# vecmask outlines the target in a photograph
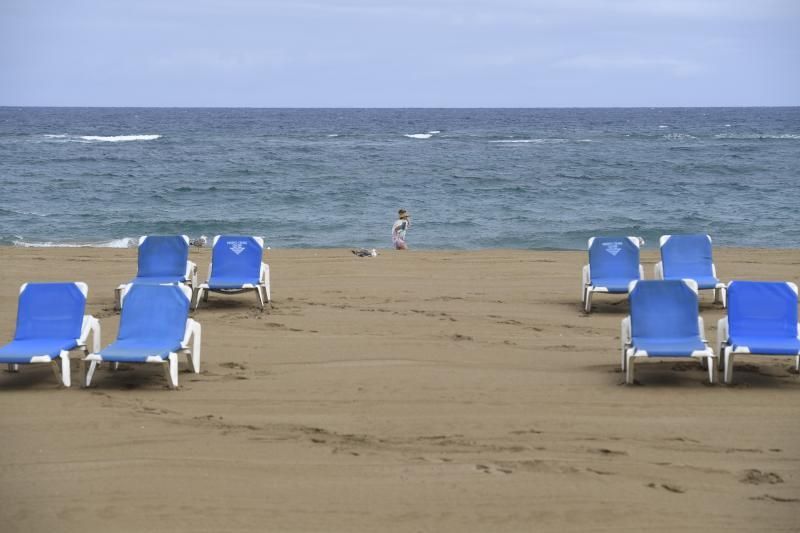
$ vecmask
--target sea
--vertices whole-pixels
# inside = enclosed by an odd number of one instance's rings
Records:
[[[709,233],[717,246],[800,248],[800,108],[453,109],[45,108],[0,107],[0,246],[132,246],[141,234],[186,234],[193,238],[228,233],[261,235],[272,248],[339,247],[391,247],[391,226],[400,207],[412,214],[407,240],[411,249],[584,249],[588,238],[595,235],[636,235],[655,247],[661,234]]]

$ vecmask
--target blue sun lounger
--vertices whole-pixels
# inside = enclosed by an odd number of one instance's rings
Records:
[[[704,338],[704,324],[698,310],[697,284],[692,280],[652,280],[631,282],[629,298],[631,315],[622,320],[621,329],[622,357],[622,369],[626,374],[626,384],[634,383],[634,363],[638,358],[699,358],[707,364],[710,384],[714,382],[715,367],[714,362],[715,355]]]
[[[123,305],[121,313],[119,333],[116,341],[103,349],[87,355],[81,362],[81,371],[83,375],[83,386],[88,387],[98,364],[105,362],[118,363],[151,363],[163,365],[170,388],[178,388],[178,356],[182,353],[186,354],[191,370],[198,374],[200,367],[201,325],[188,317],[191,295],[191,290],[184,285],[174,284],[170,285],[128,284],[122,292]]]
[[[718,352],[724,371],[724,382],[728,385],[732,380],[734,356],[746,355],[788,356],[795,358],[795,369],[800,371],[800,324],[798,324],[798,288],[794,283],[786,282],[733,281],[728,285],[727,292],[728,313],[726,317],[719,320],[717,330]]]
[[[67,283],[27,283],[22,285],[20,290],[16,328],[13,341],[0,348],[0,363],[8,364],[10,372],[17,372],[20,364],[50,363],[57,378],[62,385],[68,388],[71,383],[69,351],[82,348],[87,353],[87,342],[90,332],[93,337],[93,347],[96,351],[100,345],[100,326],[98,320],[89,315],[84,315],[88,289],[86,284],[81,282],[69,282]],[[61,363],[60,373],[58,367],[58,359]]]
[[[172,236],[140,236],[138,247],[138,267],[136,277],[128,283],[139,283],[162,284],[176,283],[187,284],[192,287],[197,286],[197,267],[195,263],[189,260],[189,238],[185,235],[176,235]],[[115,291],[115,303],[118,310],[121,304],[121,292],[127,284],[122,284]]]
[[[593,237],[588,240],[588,246],[589,264],[585,265],[582,272],[582,302],[587,313],[591,311],[593,293],[627,294],[630,282],[643,279],[643,270],[640,264],[640,253],[641,239],[637,237]]]
[[[714,290],[714,303],[721,303],[725,308],[725,284],[718,279],[712,257],[712,245],[711,236],[704,234],[693,234],[689,235],[662,235],[659,240],[661,261],[656,264],[654,269],[655,279],[693,279],[697,284],[699,290]]]
[[[264,244],[263,238],[259,237],[235,235],[218,235],[213,238],[212,260],[209,266],[209,277],[206,283],[199,285],[195,299],[195,309],[199,306],[200,300],[207,301],[209,291],[227,294],[233,294],[249,291],[255,291],[262,310],[266,302],[271,302],[269,266],[262,261]]]

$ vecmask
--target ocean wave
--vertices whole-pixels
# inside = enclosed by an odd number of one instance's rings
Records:
[[[800,134],[794,133],[785,133],[783,134],[718,134],[714,135],[714,138],[719,139],[746,140],[800,140]]]
[[[415,139],[428,139],[432,137],[434,135],[431,133],[417,133],[413,134],[404,134],[405,137]]]
[[[161,138],[163,135],[155,134],[140,134],[138,135],[129,135],[107,136],[81,136],[79,138],[87,141],[110,142],[119,142],[140,141],[155,140]]]
[[[493,140],[487,141],[490,143],[505,143],[514,144],[518,143],[537,144],[564,143],[569,141],[568,139],[558,138],[536,138],[534,139],[513,139]],[[582,140],[578,142],[586,142],[586,140]]]
[[[698,138],[690,134],[684,133],[670,133],[663,136],[664,139],[672,141],[679,140],[690,140]]]
[[[157,140],[163,136],[159,134],[140,134],[126,135],[108,136],[86,135],[51,134],[45,134],[42,136],[55,142],[74,142],[81,143],[104,142],[120,142]]]
[[[100,248],[127,248],[134,247],[138,244],[138,239],[129,237],[125,237],[118,239],[114,239],[110,241],[98,242],[73,243],[67,242],[39,241],[26,241],[20,238],[12,240],[12,244],[17,247],[34,248],[81,248],[85,247]]]
[[[434,135],[442,132],[439,130],[432,130],[427,133]]]

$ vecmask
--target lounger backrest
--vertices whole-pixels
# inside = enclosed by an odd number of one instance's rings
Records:
[[[15,335],[15,340],[20,340],[40,338],[76,339],[80,338],[88,288],[85,283],[67,282],[69,283],[28,283],[22,286],[19,298],[18,312]]]
[[[215,236],[212,253],[212,277],[225,277],[229,276],[240,277],[259,277],[263,255],[263,240],[254,236],[231,235]]]
[[[650,280],[635,282],[632,290],[629,295],[632,336],[636,338],[675,338],[699,336],[698,318],[699,312],[696,285],[692,280]]]
[[[589,255],[590,273],[592,278],[616,278],[639,279],[640,275],[639,267],[640,261],[640,251],[638,239],[630,237],[594,237],[589,240],[588,251]]]
[[[190,300],[186,293],[190,290],[178,284],[163,285],[133,284],[126,287],[124,294],[124,305],[121,312],[120,327],[118,339],[122,340],[132,338],[155,338],[173,341],[183,339],[189,311]]]
[[[798,306],[797,288],[792,284],[785,282],[732,281],[729,286],[727,295],[729,335],[742,336],[797,338]]]
[[[175,236],[146,236],[141,238],[138,250],[138,277],[166,277],[170,276],[181,277],[185,275],[189,252],[189,240],[187,236],[179,235]]]
[[[696,234],[692,235],[665,235],[660,238],[660,247],[664,278],[691,278],[697,276],[713,276],[712,265],[713,261],[712,254],[712,244],[710,236],[705,234]]]

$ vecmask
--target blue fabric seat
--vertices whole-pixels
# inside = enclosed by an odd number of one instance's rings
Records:
[[[660,237],[660,247],[661,261],[655,265],[655,279],[691,279],[695,281],[699,290],[714,290],[715,302],[722,303],[725,307],[725,285],[717,277],[712,255],[712,242],[710,236],[705,234],[689,234],[685,235],[665,235]]]
[[[587,313],[591,312],[592,302],[592,295],[597,292],[619,294],[627,294],[629,284],[642,278],[642,269],[640,263],[640,241],[639,237],[614,236],[591,237],[588,242],[589,263],[583,267],[582,280],[582,302]]]
[[[699,358],[703,360],[713,360],[708,364],[709,382],[713,383],[715,369],[713,363],[714,354],[705,341],[703,331],[703,323],[698,310],[697,286],[693,280],[654,280],[635,282],[629,294],[630,308],[631,314],[622,321],[622,368],[626,373],[626,384],[634,383],[634,364],[637,358]]]
[[[194,287],[197,283],[196,275],[197,270],[195,264],[189,260],[189,238],[185,235],[173,235],[167,236],[151,235],[140,237],[138,247],[137,276],[128,283],[141,284],[155,284],[184,283]],[[121,292],[127,283],[118,287],[116,291],[116,303],[118,309],[121,304]]]
[[[14,339],[0,349],[0,363],[8,364],[10,370],[17,371],[19,364],[51,363],[56,376],[64,386],[69,387],[71,383],[69,351],[77,349],[86,350],[86,344],[89,334],[93,334],[94,346],[99,347],[100,326],[95,318],[84,314],[88,288],[85,283],[76,282],[66,283],[28,283],[21,286],[18,304],[18,311]],[[58,360],[61,364],[61,371],[58,370]]]
[[[14,340],[0,349],[0,363],[7,364],[25,364],[31,362],[31,358],[45,356],[54,359],[58,357],[62,351],[69,351],[78,347],[78,339],[74,338],[70,339],[43,338],[37,339]]]
[[[105,348],[87,356],[83,361],[84,386],[89,386],[97,365],[102,362],[119,363],[161,363],[165,366],[170,387],[178,387],[178,367],[177,357],[179,353],[186,353],[191,368],[195,373],[199,372],[201,326],[188,317],[192,290],[183,285],[175,284],[168,285],[132,284],[125,287],[122,295],[123,303],[117,340]],[[85,362],[91,363],[87,369]]]
[[[594,277],[592,280],[593,285],[606,288],[608,293],[621,294],[628,294],[628,287],[632,279],[626,278],[610,278]]]
[[[207,282],[199,285],[195,301],[195,310],[199,305],[200,301],[207,301],[209,292],[230,293],[236,293],[246,291],[255,291],[262,310],[265,303],[271,301],[268,265],[262,261],[264,244],[262,238],[243,235],[218,235],[213,238],[212,258]]]
[[[800,324],[798,324],[798,303],[797,286],[788,282],[733,281],[728,285],[728,315],[718,322],[718,348],[722,361],[725,382],[729,384],[732,380],[734,358],[743,355],[795,356],[795,368],[800,371]]]

